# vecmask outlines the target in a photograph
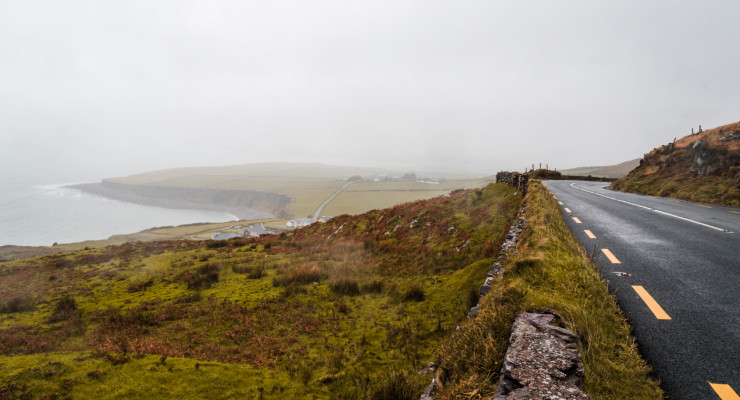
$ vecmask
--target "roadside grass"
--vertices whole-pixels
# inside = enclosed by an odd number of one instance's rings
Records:
[[[415,372],[434,357],[436,346],[465,318],[469,304],[466,292],[484,280],[493,256],[522,200],[506,185],[496,184],[482,189],[453,192],[448,196],[401,205],[356,216],[341,215],[328,222],[277,235],[224,241],[166,241],[133,243],[0,263],[0,304],[29,304],[16,312],[0,313],[0,393],[26,388],[35,397],[143,397],[149,390],[159,398],[206,397],[260,397],[249,388],[264,387],[263,398],[366,398],[420,391],[432,378]],[[213,363],[225,372],[219,385],[197,380],[194,363],[199,362],[201,375]],[[181,377],[172,377],[169,370],[153,364],[163,356],[174,363],[174,371],[184,371]],[[60,361],[64,373],[46,374],[41,366]],[[171,378],[179,386],[166,393],[162,382]],[[70,312],[53,315],[59,304],[69,303]],[[262,371],[238,380],[236,371]],[[267,393],[278,384],[285,386],[285,394]],[[102,354],[109,366],[95,358],[83,354]],[[30,303],[23,303],[25,293],[33,293]],[[99,378],[86,375],[100,369]],[[122,364],[115,360],[132,359]]]
[[[495,391],[510,329],[516,315],[521,312],[539,309],[552,308],[560,314],[565,327],[575,332],[581,337],[579,346],[586,373],[583,390],[593,399],[662,399],[663,394],[658,384],[650,375],[650,369],[639,355],[635,341],[614,297],[608,293],[606,282],[601,278],[595,266],[563,222],[557,203],[539,182],[531,181],[526,203],[526,216],[528,223],[521,237],[517,254],[507,262],[503,278],[495,282],[491,292],[482,299],[479,316],[462,324],[459,331],[441,344],[436,356],[441,369],[445,388],[436,399],[453,399],[474,391],[482,395],[491,395]]]

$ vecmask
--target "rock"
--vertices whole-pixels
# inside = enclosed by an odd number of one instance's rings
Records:
[[[493,278],[487,278],[483,285],[479,288],[479,292],[481,297],[485,295],[490,291]]]
[[[551,312],[543,313],[522,313],[517,317],[513,326],[509,346],[503,363],[498,389],[493,400],[542,399],[585,400],[590,398],[581,389],[584,370],[577,347],[578,336],[566,329],[552,325],[559,318]]]

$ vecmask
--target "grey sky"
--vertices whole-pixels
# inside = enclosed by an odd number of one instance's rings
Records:
[[[493,172],[500,169],[522,169],[534,161],[561,168],[611,164],[632,159],[699,126],[712,127],[740,120],[740,3],[736,1],[305,1],[4,1],[0,2],[0,165],[4,173],[95,178],[177,166],[234,164],[264,161],[305,161],[404,168]]]

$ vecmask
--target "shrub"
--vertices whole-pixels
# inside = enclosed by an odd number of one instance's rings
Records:
[[[361,287],[361,291],[365,293],[382,293],[384,286],[384,284],[382,280],[378,279],[367,283],[362,285]]]
[[[355,280],[347,278],[339,278],[331,283],[330,287],[333,292],[342,295],[358,295],[360,292],[359,285]]]
[[[188,289],[208,289],[219,280],[219,267],[215,264],[209,263],[201,266],[192,273],[188,271],[179,276],[180,280],[185,281]]]
[[[327,277],[326,273],[325,273],[315,265],[309,266],[305,266],[305,265],[289,271],[273,278],[273,286],[277,287],[284,286],[288,286],[294,284],[305,284],[314,282],[318,282]]]
[[[244,265],[240,266],[232,266],[233,273],[246,274],[248,279],[259,279],[265,276],[264,269],[264,265]]]
[[[134,293],[140,291],[145,290],[153,285],[153,281],[154,280],[150,279],[149,280],[142,282],[131,284],[128,289],[129,294],[130,293]]]
[[[403,295],[403,301],[415,301],[419,302],[425,300],[425,295],[422,287],[418,284],[412,284]]]
[[[228,246],[229,243],[225,240],[209,240],[207,241],[206,242],[206,247],[207,249],[211,249],[222,248]]]
[[[0,304],[0,314],[5,313],[12,313],[28,311],[32,310],[35,307],[31,298],[26,296],[18,296],[4,303]]]
[[[48,320],[50,322],[58,322],[66,320],[73,316],[77,314],[77,307],[76,302],[74,298],[68,295],[66,295],[59,299],[56,303],[53,311]]]

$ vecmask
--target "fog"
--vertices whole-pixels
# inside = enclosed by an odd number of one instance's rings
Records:
[[[169,167],[286,161],[490,174],[502,169],[522,170],[529,164],[542,162],[558,168],[613,164],[640,157],[651,149],[691,132],[740,120],[740,23],[740,3],[735,0],[690,2],[662,1],[303,1],[6,1],[0,2],[0,166],[2,175],[49,181],[95,179]]]

